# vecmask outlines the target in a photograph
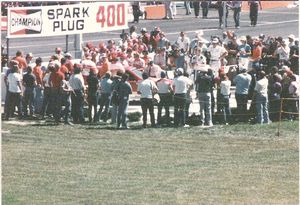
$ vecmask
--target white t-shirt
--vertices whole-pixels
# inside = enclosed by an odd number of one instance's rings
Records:
[[[169,89],[171,85],[171,81],[168,79],[164,79],[166,78],[162,79],[157,82],[158,92],[159,93],[163,94],[171,92],[169,90]]]
[[[191,86],[192,85],[192,81],[188,78],[184,76],[180,76],[174,79],[172,84],[175,88],[175,92],[173,93],[177,94],[180,94],[187,93],[188,86]]]
[[[222,82],[221,80],[220,87],[220,91],[222,95],[229,95],[230,93],[231,81],[229,80],[223,80]]]
[[[141,94],[141,98],[152,98],[152,90],[154,89],[158,90],[158,89],[156,85],[152,80],[148,79],[141,81],[138,85],[138,90]]]
[[[178,45],[179,49],[181,49],[188,50],[190,42],[190,39],[188,37],[184,37],[182,40],[182,37],[179,37],[176,42]]]
[[[212,46],[214,45],[210,45],[207,50],[209,53],[210,51],[211,58],[209,59],[216,61],[214,60],[219,60],[219,59],[226,51],[226,49],[225,48],[218,45],[215,47]]]
[[[20,73],[10,73],[7,78],[8,86],[8,88],[9,92],[16,93],[21,93],[21,90],[19,86],[18,85],[19,82],[21,85],[22,77]]]
[[[255,87],[255,91],[260,94],[266,96],[267,96],[268,92],[268,80],[267,78],[263,78],[263,79],[257,81]]]

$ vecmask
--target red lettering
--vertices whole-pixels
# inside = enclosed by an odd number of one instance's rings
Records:
[[[115,26],[115,6],[113,5],[109,5],[107,8],[107,17],[108,15],[107,22],[107,26],[110,27]]]
[[[105,12],[104,14],[105,10],[105,7],[103,6],[99,6],[99,7],[96,19],[97,23],[101,23],[101,27],[104,27],[104,24],[106,20],[105,17]]]
[[[118,4],[117,9],[117,25],[120,26],[125,24],[125,8],[124,4]]]

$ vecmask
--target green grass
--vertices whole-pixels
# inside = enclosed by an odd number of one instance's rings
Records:
[[[207,129],[196,127],[175,129],[171,128],[149,129],[116,130],[102,125],[77,125],[73,127],[62,126],[30,125],[25,126],[6,124],[1,125],[3,130],[10,130],[9,134],[2,134],[2,204],[119,204],[183,204],[298,204],[299,189],[298,185],[299,175],[298,122],[283,122],[281,129],[281,137],[276,137],[277,123],[269,125],[247,125],[217,126]]]

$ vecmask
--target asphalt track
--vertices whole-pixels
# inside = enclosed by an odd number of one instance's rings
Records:
[[[166,37],[172,42],[176,41],[180,31],[185,31],[190,38],[194,38],[196,30],[202,29],[204,32],[204,37],[209,40],[211,35],[221,36],[223,31],[230,29],[235,31],[238,36],[245,35],[257,36],[261,33],[266,35],[281,36],[286,39],[289,34],[299,35],[299,8],[280,8],[264,10],[259,11],[258,25],[255,27],[249,27],[249,12],[241,12],[241,29],[234,29],[233,12],[229,12],[228,23],[229,27],[225,29],[218,29],[218,17],[217,10],[211,8],[208,15],[209,19],[195,18],[193,11],[191,15],[185,15],[185,9],[180,6],[177,10],[177,14],[175,20],[142,20],[137,24],[135,24],[139,29],[143,27],[150,31],[156,26],[166,33]],[[21,50],[25,53],[32,52],[34,57],[42,57],[44,61],[47,61],[54,52],[55,47],[62,47],[65,52],[66,48],[66,36],[57,36],[53,37],[23,38],[9,39],[9,55],[10,57],[14,56],[17,50]],[[120,31],[114,31],[112,32],[101,32],[97,33],[83,34],[83,44],[90,41],[96,45],[101,41],[105,42],[110,39],[119,39]],[[70,35],[68,38],[68,51],[74,55],[74,43],[75,35]],[[6,31],[1,31],[1,44],[6,47],[7,42],[6,35]],[[133,25],[130,22],[128,26]]]

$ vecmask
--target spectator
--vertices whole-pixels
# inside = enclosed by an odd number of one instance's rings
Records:
[[[100,98],[99,103],[100,107],[97,114],[98,120],[102,118],[104,123],[108,122],[107,121],[109,108],[110,101],[110,97],[112,92],[112,85],[113,81],[109,78],[111,77],[110,73],[106,73],[104,77],[100,82]],[[102,114],[103,109],[104,107],[104,111]]]
[[[290,77],[291,81],[289,85],[289,98],[291,99],[288,99],[288,112],[290,112],[289,117],[288,117],[290,121],[296,120],[299,113],[299,103],[300,89],[300,85],[299,80],[297,81],[296,75],[291,74]]]
[[[64,109],[62,111],[62,116],[66,125],[72,125],[74,124],[69,121],[69,115],[71,111],[71,94],[73,91],[71,87],[69,82],[70,76],[70,74],[69,73],[65,73],[65,78],[66,79],[62,80],[61,88],[62,96],[62,104],[64,107]]]
[[[211,89],[213,85],[213,78],[210,74],[209,76],[207,68],[202,68],[197,76],[196,80],[195,84],[196,82],[197,95],[199,99],[200,111],[200,117],[201,125],[213,126],[212,119],[212,111],[211,107],[212,103],[211,96]]]
[[[115,124],[117,121],[118,112],[119,100],[117,89],[118,86],[121,81],[121,73],[117,73],[117,75],[113,76],[111,87],[112,91],[111,98],[111,103],[112,107],[111,112],[111,124]]]
[[[41,110],[41,115],[42,119],[44,119],[46,114],[48,115],[53,114],[53,100],[51,92],[51,88],[50,77],[51,73],[54,72],[54,67],[53,63],[49,63],[47,69],[43,78],[43,87],[44,91],[43,102]]]
[[[229,102],[231,94],[230,88],[231,86],[231,82],[229,79],[226,74],[222,74],[221,76],[220,74],[221,81],[220,85],[221,103],[221,111],[223,114],[223,123],[227,125],[230,123],[231,123],[231,113],[230,102]]]
[[[250,18],[250,22],[251,20],[250,26],[251,26],[255,27],[257,23],[258,13],[258,7],[259,5],[261,11],[262,9],[261,1],[259,0],[248,0],[248,4],[250,7],[250,14],[249,12]]]
[[[70,53],[66,53],[64,56],[64,57],[66,60],[65,66],[67,67],[69,73],[72,74],[73,74],[74,66],[72,60],[72,55]]]
[[[205,1],[201,1],[202,14],[202,18],[204,19],[207,19],[209,8],[209,1],[207,0],[203,0]]]
[[[174,88],[174,126],[177,127],[180,125],[184,127],[188,127],[190,126],[186,124],[186,111],[185,109],[186,105],[187,93],[190,88],[192,84],[191,80],[183,75],[185,73],[184,72],[183,68],[179,68],[175,71],[177,71],[177,77],[174,79],[172,84]]]
[[[240,74],[237,75],[233,80],[236,86],[235,96],[237,104],[237,115],[238,113],[237,120],[240,121],[241,121],[245,119],[243,116],[244,115],[247,113],[247,109],[248,97],[249,88],[251,81],[251,74],[250,76],[247,72],[247,68],[245,67],[241,67],[240,70]]]
[[[147,73],[144,72],[142,75],[143,79],[138,85],[138,94],[142,95],[141,96],[140,101],[141,99],[141,105],[143,116],[143,128],[146,128],[147,126],[147,115],[148,109],[150,114],[151,127],[155,127],[154,105],[153,102],[153,96],[158,90],[157,86],[156,85],[152,80],[147,77],[149,77]]]
[[[235,24],[235,28],[238,29],[240,28],[240,16],[242,4],[242,1],[239,1],[236,0],[232,1],[232,8],[234,12],[234,16],[233,14]]]
[[[194,10],[195,18],[199,18],[200,6],[200,2],[198,1],[193,1],[193,6]]]
[[[173,93],[172,82],[168,79],[166,79],[166,75],[165,71],[161,71],[161,78],[156,82],[158,90],[158,93],[160,100],[158,104],[158,109],[157,122],[158,126],[162,125],[164,123],[162,122],[167,122],[168,126],[170,125],[170,115],[169,108],[171,105],[172,100],[173,102],[172,93]],[[162,108],[166,109],[165,110],[165,121],[162,120]]]
[[[5,120],[9,120],[9,118],[13,116],[16,105],[18,108],[18,113],[19,117],[22,117],[22,106],[21,102],[22,84],[22,75],[18,72],[19,68],[17,64],[16,64],[11,68],[11,72],[8,74],[7,78],[8,92],[7,94],[8,96],[6,104],[8,105],[6,114],[5,119]]]
[[[164,1],[165,11],[166,17],[165,15],[164,19],[173,19],[175,15],[174,15],[172,7],[172,5],[175,3],[171,1]]]
[[[144,70],[145,66],[145,62],[141,57],[140,59],[140,55],[138,53],[134,53],[134,59],[132,63],[132,67],[136,68],[137,69]]]
[[[25,58],[23,56],[23,52],[19,50],[16,52],[16,56],[12,59],[18,62],[19,69],[21,70],[21,75],[23,72],[23,70],[27,68],[27,64]]]
[[[257,70],[261,69],[260,68],[260,61],[262,57],[262,48],[261,43],[258,38],[254,38],[254,46],[252,52],[252,57],[251,55],[250,61],[252,64],[252,68],[256,69]]]
[[[145,72],[147,73],[149,77],[155,78],[159,78],[160,76],[160,74],[162,70],[158,65],[154,64],[154,62],[152,61],[150,61],[144,71]]]
[[[228,54],[228,53],[225,48],[219,45],[219,39],[214,37],[211,43],[212,43],[208,48],[207,50],[210,61],[210,65],[214,75],[217,76],[220,68],[224,63],[224,59]]]
[[[184,6],[186,10],[186,15],[190,15],[191,14],[191,10],[190,3],[192,2],[188,1],[184,1]]]
[[[293,72],[298,75],[299,73],[299,40],[295,40],[295,43],[292,47],[291,45],[290,52],[289,60],[290,62],[290,67]]]
[[[240,67],[247,67],[248,69],[249,59],[250,55],[251,57],[251,48],[247,43],[245,35],[240,37],[241,45],[238,46],[238,50],[239,64]]]
[[[23,111],[24,117],[28,117],[28,106],[29,108],[29,116],[32,117],[33,117],[34,113],[34,95],[36,83],[36,78],[34,74],[32,72],[32,67],[30,66],[27,67],[27,72],[23,77],[23,84],[25,89],[24,92],[24,98]]]
[[[180,33],[180,35],[177,40],[176,43],[176,44],[178,47],[180,51],[181,49],[185,52],[183,53],[187,53],[189,49],[190,40],[189,37],[188,38],[182,30]]]
[[[98,99],[98,95],[99,81],[95,72],[93,68],[92,70],[91,68],[90,73],[87,79],[88,90],[87,94],[88,108],[88,114],[89,122],[97,122],[97,115]],[[94,115],[92,118],[92,111],[93,110]]]
[[[50,80],[51,94],[52,102],[51,100],[52,105],[54,118],[56,123],[58,123],[60,122],[62,107],[62,103],[61,88],[62,80],[64,80],[64,74],[60,72],[59,67],[60,69],[60,63],[57,61],[51,62],[52,65],[49,66],[51,67],[53,66],[54,68],[50,75]]]
[[[139,17],[143,15],[141,10],[140,9],[140,3],[139,1],[136,1],[132,2],[132,8],[134,19],[133,23],[139,23]]]
[[[71,112],[74,124],[75,123],[83,123],[85,122],[84,115],[83,107],[84,103],[84,92],[85,88],[84,81],[83,77],[81,73],[82,67],[80,64],[74,64],[74,73],[71,75],[70,80],[70,85],[74,91],[71,95],[72,106]]]
[[[276,73],[272,75],[271,74],[272,81],[269,81],[269,89],[270,95],[269,94],[270,104],[269,102],[270,108],[270,119],[273,121],[277,121],[279,120],[279,116],[281,111],[280,104],[281,97],[282,87],[281,83],[280,83],[282,79],[280,75]],[[273,84],[270,85],[270,82],[271,83]]]
[[[265,75],[265,73],[264,71],[260,71],[258,74],[258,79],[255,86],[256,96],[256,106],[257,116],[257,120],[259,124],[267,123],[267,124],[271,123],[270,118],[269,120],[268,101],[268,81]]]
[[[119,129],[122,123],[122,127],[123,129],[127,129],[129,128],[127,125],[127,111],[129,104],[129,95],[132,94],[132,90],[131,86],[127,81],[129,76],[126,74],[122,74],[122,78],[121,81],[117,87],[116,90],[118,94],[119,100],[118,114],[117,121],[117,128]]]
[[[33,67],[33,72],[32,72],[35,76],[37,85],[35,89],[34,105],[35,109],[35,113],[39,113],[40,114],[41,112],[43,100],[43,91],[42,93],[43,85],[43,76],[44,74],[41,68],[42,60],[40,57],[38,57],[35,62],[36,64],[34,68]]]
[[[33,63],[32,61],[33,57],[33,54],[32,53],[28,53],[28,55],[27,53],[25,58],[27,65],[29,65]]]

